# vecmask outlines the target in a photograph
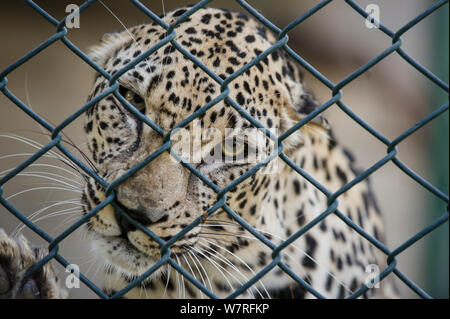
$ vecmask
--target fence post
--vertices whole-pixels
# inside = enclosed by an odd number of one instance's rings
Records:
[[[439,227],[427,242],[427,260],[435,262],[427,262],[425,272],[429,275],[426,279],[426,288],[434,298],[449,298],[449,288],[441,283],[449,281],[449,223],[443,227]],[[429,161],[429,170],[432,175],[432,183],[444,192],[448,194],[449,190],[449,168],[445,163],[449,163],[449,113],[447,112],[436,119],[431,128],[432,129],[429,139],[433,143],[429,143],[429,150],[428,154],[432,154]],[[449,79],[449,9],[447,5],[439,10],[433,18],[433,41],[430,54],[435,72],[441,79],[448,83]],[[423,222],[427,224],[442,215],[448,208],[445,203],[433,197],[427,204],[428,210]],[[435,106],[444,103],[448,98],[448,94],[434,85],[431,91],[430,106]]]

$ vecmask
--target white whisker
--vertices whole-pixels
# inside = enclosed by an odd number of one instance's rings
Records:
[[[184,274],[183,276],[180,272],[180,274],[182,285],[182,298],[185,299],[186,299],[186,292],[185,285]],[[175,255],[177,260],[177,263],[181,266],[180,260],[178,256],[179,255]]]
[[[344,287],[348,292],[352,293],[354,292],[350,289],[332,273],[325,267],[321,265],[318,261],[308,254],[303,250],[299,247],[293,243],[292,243],[288,246],[291,246],[297,250],[299,251],[316,264],[329,275],[340,285]],[[281,236],[261,229],[255,228],[254,229],[262,233],[264,233],[270,235],[279,239],[283,242],[286,240]],[[289,257],[296,262],[299,263],[299,261],[288,254],[287,252],[283,251],[284,254]],[[234,225],[231,223],[227,225],[222,225],[225,226],[231,226],[240,227],[239,223]],[[258,238],[252,237],[244,236],[242,237],[249,238],[255,240]],[[218,236],[221,233],[217,233]],[[235,236],[241,236],[236,234]]]
[[[256,272],[241,258],[229,250],[222,246],[218,245],[218,244],[204,238],[202,239],[207,242],[209,242],[208,243],[217,247],[225,251],[234,257],[240,262],[255,276],[256,274]],[[267,295],[270,299],[270,295],[262,281],[260,280],[259,282]],[[262,298],[262,294],[260,292],[260,294]]]
[[[41,202],[37,202],[37,204],[42,204],[57,203],[72,204],[76,206],[83,207],[87,207],[87,205],[82,203],[81,203],[79,198],[71,198],[73,199],[68,199],[63,201],[59,200],[49,201]]]
[[[226,273],[231,276],[234,277],[230,272],[216,262],[211,258],[204,254],[202,251],[204,251],[211,255],[211,253],[203,249],[194,247],[191,247],[191,249],[193,249],[200,254],[214,266],[218,271],[224,277],[231,289],[232,291],[234,288],[233,286],[227,277],[225,276],[225,272]],[[238,279],[237,281],[242,285],[239,281]]]
[[[189,252],[194,259],[195,259],[205,275],[207,281],[210,287],[211,292],[213,292],[213,288],[207,272],[203,266],[202,262],[199,260],[195,252],[191,250]]]
[[[44,190],[44,189],[48,190],[52,189],[53,190],[67,191],[71,192],[82,193],[82,191],[77,190],[68,188],[58,187],[34,187],[36,188],[32,188],[25,190],[21,191],[10,196],[6,198],[6,200],[10,200],[12,198],[16,197],[25,193],[37,190]]]
[[[30,177],[34,177],[41,178],[45,180],[50,180],[58,183],[65,186],[75,189],[80,189],[81,183],[76,183],[80,185],[79,186],[70,184],[70,183],[62,181],[62,180],[52,177],[53,176],[66,179],[72,181],[74,181],[70,179],[57,174],[45,172],[36,172],[32,171],[34,172],[23,172],[16,175],[17,176]],[[43,175],[46,174],[50,176]],[[0,176],[2,176],[1,172]]]
[[[207,248],[204,250],[209,252],[211,256],[223,262],[234,270],[235,270],[237,274],[241,276],[244,281],[247,282],[249,281],[249,278],[242,273],[237,267],[222,254],[215,250],[213,255],[210,251],[212,249],[207,245],[200,242],[198,243],[203,246]],[[248,291],[254,299],[253,291],[252,293],[251,289],[253,288],[249,288]],[[236,279],[238,278],[234,276],[232,277],[242,285],[244,283]],[[255,287],[256,291],[261,295],[261,298],[263,296],[257,288],[258,287]]]
[[[170,265],[167,265],[167,278],[165,287],[164,291],[163,296],[166,296],[167,292],[168,285],[170,280],[170,275],[171,269]]]
[[[133,41],[137,44],[137,42],[134,36],[133,35],[125,25],[117,16],[107,5],[105,5],[103,1],[99,0],[99,3],[115,18],[122,26],[128,34]]]
[[[190,251],[188,251],[188,255],[196,269],[201,279],[202,284],[206,287],[206,284],[203,275],[198,267],[197,263],[195,261],[192,256],[192,252]],[[201,297],[203,300],[205,297],[204,292],[200,291]],[[194,276],[194,272],[190,266],[192,272],[195,279],[197,279],[195,275]],[[184,255],[183,256],[186,260],[186,256]],[[189,263],[188,264],[189,266]]]
[[[181,282],[179,276],[180,276],[179,272],[174,269],[175,271],[177,286],[178,298],[181,299]]]
[[[45,167],[53,169],[58,169],[75,177],[78,182],[76,183],[81,185],[83,180],[79,174],[76,174],[72,171],[66,169],[62,167],[54,165],[42,163],[34,163],[28,166],[29,167]],[[60,176],[65,179],[76,182],[73,178],[58,174],[58,176]],[[2,175],[14,169],[15,168],[11,168],[2,172],[0,172],[0,175]],[[49,173],[51,172],[41,171],[43,173]],[[11,154],[14,155],[22,155],[20,154]],[[29,155],[34,155],[30,153]],[[53,173],[51,173],[55,175],[57,174]]]
[[[70,216],[66,218],[55,228],[56,230],[59,229],[64,226],[70,223],[72,223],[74,222],[80,218],[79,214],[74,215],[76,216]],[[80,213],[82,213],[82,211],[77,212]]]
[[[73,200],[67,200],[65,201],[58,201],[53,204],[50,205],[42,208],[33,213],[28,216],[29,219],[32,220],[45,211],[53,207],[59,206],[62,205],[67,205],[69,204],[77,206],[75,207],[70,207],[73,209],[78,208],[76,209],[80,209],[78,205],[73,203]],[[17,234],[20,228],[25,226],[25,225],[21,223],[22,224],[17,225],[15,229],[14,229],[12,233],[15,234]]]
[[[69,214],[72,215],[82,213],[82,211],[78,209],[74,209],[70,210],[66,209],[68,210],[63,210],[55,212],[50,213],[46,215],[40,217],[32,221],[32,222],[36,223],[40,221],[44,220],[48,218],[56,216],[60,216]]]
[[[48,153],[45,154],[40,157],[43,158],[50,159],[60,161],[72,168],[72,169],[79,174],[77,174],[72,171],[71,171],[59,166],[49,164],[35,163],[34,163],[28,166],[30,167],[39,166],[45,166],[52,167],[56,169],[59,169],[67,173],[72,175],[81,181],[81,176],[79,171],[75,169],[72,163],[66,160],[61,160],[63,159],[53,155],[48,155]],[[17,157],[30,157],[34,155],[36,153],[18,153],[14,154],[10,154],[6,155],[0,157],[0,160],[5,159]],[[13,169],[8,169],[10,170],[4,171],[6,172],[11,170]]]
[[[0,134],[0,137],[11,139],[18,141],[32,147],[33,148],[37,150],[40,150],[45,146],[29,138],[14,134]],[[54,151],[50,150],[41,156],[44,157],[56,159],[60,161],[71,168],[75,171],[79,172],[81,176],[81,172],[76,167],[74,163],[67,159],[63,156]]]
[[[190,271],[193,277],[197,280],[197,277],[196,277],[194,272],[189,262],[184,254],[182,255],[186,263],[187,264]]]
[[[40,217],[36,218],[29,218],[30,221],[34,223],[50,218],[50,217],[59,216],[70,214],[70,215],[79,214],[83,211],[78,208],[69,208],[67,209],[66,209],[50,213]],[[26,226],[27,225],[23,224],[14,231],[16,234],[20,234],[21,232]],[[58,226],[61,227],[61,225]]]

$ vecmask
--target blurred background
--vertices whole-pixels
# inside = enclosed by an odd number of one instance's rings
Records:
[[[392,140],[434,110],[448,101],[449,96],[395,53],[389,56],[343,89],[343,102],[383,135]],[[391,39],[375,28],[367,28],[364,19],[343,1],[333,1],[289,33],[289,45],[302,57],[335,84],[376,56],[391,45]],[[57,42],[8,75],[8,89],[18,98],[51,123],[57,124],[85,104],[93,79],[93,70],[61,43]],[[32,215],[40,227],[55,237],[79,217],[80,178],[54,154],[50,154],[4,185],[4,197],[26,216]],[[372,175],[372,183],[387,221],[387,247],[394,249],[447,211],[445,204],[415,182],[393,164],[388,163]],[[449,116],[447,112],[399,144],[398,157],[413,170],[448,194],[449,166]],[[449,224],[447,223],[398,256],[398,268],[434,298],[449,298]],[[23,1],[0,1],[0,71],[5,68],[55,33],[55,28]],[[46,132],[2,94],[0,94],[0,175],[3,175],[29,157],[40,145],[49,142]],[[449,7],[448,3],[403,35],[403,49],[415,59],[448,83],[449,51],[448,33]],[[81,14],[80,29],[69,29],[68,38],[83,51],[97,42],[103,33],[121,31],[126,27],[149,22],[149,18],[127,1],[102,0]],[[386,155],[386,147],[353,121],[335,105],[324,113],[331,123],[340,142],[352,150],[358,160],[358,167],[365,170]],[[381,22],[394,32],[436,2],[425,0],[358,0],[358,4],[364,8],[370,4],[379,5]],[[298,0],[255,0],[248,2],[281,29],[320,1]],[[76,231],[61,243],[60,253],[70,262],[79,265],[82,272],[96,283],[100,284],[95,275],[102,266],[89,251],[88,242],[81,231]],[[84,1],[46,0],[34,1],[57,19],[62,19],[68,4],[80,4]],[[141,0],[154,12],[160,14],[194,2],[177,0]],[[72,144],[86,151],[81,118],[68,126],[64,132]],[[4,208],[0,206],[0,227],[11,233],[18,230],[21,222]],[[323,103],[331,97],[331,91],[306,72],[307,85],[314,91],[319,101]],[[82,284],[81,288],[71,290],[72,297],[89,298],[97,296]],[[240,10],[238,5],[232,1],[213,1],[210,6]],[[399,287],[404,297],[413,298],[418,297],[399,281]],[[21,232],[36,243],[45,242],[26,228]],[[27,138],[37,142],[31,142],[11,135]],[[78,155],[77,151],[68,144],[68,148]]]

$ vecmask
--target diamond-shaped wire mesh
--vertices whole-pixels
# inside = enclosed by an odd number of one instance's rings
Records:
[[[227,102],[254,126],[265,130],[267,136],[277,141],[278,149],[269,158],[261,162],[224,188],[220,188],[180,157],[180,162],[217,193],[217,202],[206,212],[210,215],[220,208],[224,210],[250,233],[272,250],[272,261],[250,280],[230,294],[230,298],[237,297],[249,288],[274,267],[278,267],[318,298],[324,298],[321,294],[291,270],[281,259],[281,251],[329,215],[334,214],[387,256],[387,267],[378,275],[381,281],[392,272],[420,297],[431,298],[428,294],[403,274],[397,267],[396,257],[439,226],[448,222],[449,216],[448,210],[432,223],[394,249],[390,249],[366,232],[340,211],[337,198],[390,161],[421,186],[447,205],[449,200],[448,196],[409,168],[397,158],[397,146],[412,134],[437,117],[449,110],[448,101],[392,141],[369,125],[341,101],[342,89],[391,54],[397,54],[415,69],[448,94],[448,85],[406,53],[402,48],[402,35],[414,28],[419,22],[447,3],[448,0],[437,1],[422,13],[395,32],[391,30],[378,21],[371,21],[379,24],[379,30],[392,39],[392,45],[337,84],[333,83],[318,71],[287,45],[289,32],[329,4],[333,0],[324,0],[291,22],[283,30],[277,27],[244,0],[236,0],[242,9],[266,26],[278,39],[270,48],[225,79],[219,77],[175,40],[178,26],[199,9],[207,5],[211,0],[199,1],[179,17],[174,24],[169,25],[138,0],[128,0],[154,22],[166,29],[166,35],[161,41],[139,56],[113,75],[108,73],[100,67],[68,39],[65,24],[67,16],[60,22],[31,0],[26,0],[27,4],[56,28],[54,34],[0,73],[0,89],[3,94],[51,134],[51,141],[37,152],[0,179],[0,203],[28,227],[49,243],[49,253],[27,272],[27,277],[53,258],[66,267],[70,263],[58,253],[59,244],[73,232],[108,204],[114,204],[115,194],[114,189],[131,175],[163,153],[171,150],[170,132],[166,132],[134,109],[118,92],[118,78],[168,42],[221,86],[222,93],[173,128],[184,127],[222,100]],[[3,185],[53,148],[59,150],[86,174],[92,177],[106,189],[106,199],[55,238],[51,237],[11,204],[3,195]],[[249,177],[276,156],[319,189],[328,199],[328,208],[278,246],[263,236],[230,208],[226,203],[227,192]],[[126,173],[111,183],[106,182],[62,144],[62,130],[102,99],[112,93],[127,108],[163,137],[164,143],[160,148]],[[336,105],[350,118],[386,146],[386,155],[334,193],[329,191],[283,153],[283,141],[293,133],[332,105]],[[229,96],[228,84],[277,49],[283,50],[331,91],[331,98],[280,136],[276,136],[249,114]],[[14,95],[8,88],[7,76],[20,66],[56,42],[61,42],[81,59],[108,80],[110,86],[56,126],[50,124]],[[80,279],[99,296],[105,298],[116,298],[122,296],[166,263],[170,265],[210,298],[217,296],[178,264],[171,256],[170,249],[173,244],[201,222],[203,217],[198,218],[169,240],[165,241],[129,217],[120,207],[116,207],[125,218],[157,242],[161,249],[161,259],[127,286],[112,296],[108,296],[84,275],[80,273]],[[349,10],[354,10],[365,19],[370,18],[368,13],[353,0],[345,0]],[[364,284],[348,298],[357,298],[370,288]],[[80,13],[88,9],[96,0],[89,0],[80,5]]]

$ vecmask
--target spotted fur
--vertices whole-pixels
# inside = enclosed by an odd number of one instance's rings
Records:
[[[216,204],[217,194],[181,163],[171,160],[170,152],[164,152],[116,187],[116,203],[127,211],[130,216],[166,242]],[[217,296],[226,297],[272,263],[272,250],[255,237],[224,210],[219,209],[171,246],[171,258]],[[368,277],[367,266],[374,263],[381,270],[385,268],[385,257],[365,239],[332,213],[281,251],[281,261],[300,278],[326,297],[343,298],[358,290]],[[274,245],[279,245],[325,211],[328,206],[326,196],[279,158],[277,172],[267,173],[259,171],[228,192],[226,204],[241,218]],[[119,77],[120,85],[137,93],[146,103],[140,112],[166,132],[221,94],[221,86],[194,63],[169,43]],[[314,97],[304,87],[302,74],[296,64],[281,50],[276,50],[228,84],[229,97],[260,123],[280,135],[316,108]],[[276,40],[272,33],[245,14],[219,9],[205,8],[197,11],[176,29],[178,43],[221,78],[225,79],[271,47]],[[99,175],[108,182],[114,181],[161,147],[163,138],[128,109],[114,95],[109,95],[87,111],[85,128],[89,147]],[[160,245],[120,215],[111,204],[89,220],[88,226],[95,252],[106,261],[104,290],[109,294],[119,291],[153,265],[161,256]],[[357,177],[352,157],[334,140],[326,120],[318,117],[285,139],[283,153],[333,193]],[[100,44],[92,48],[89,56],[110,74],[116,73],[166,36],[164,29],[155,23],[136,26],[124,32],[105,35]],[[338,197],[339,210],[368,233],[382,242],[384,238],[382,216],[368,183],[365,179]],[[202,298],[205,294],[171,268],[165,264],[154,274],[126,294],[125,298]],[[304,289],[279,267],[275,267],[240,296],[259,298],[312,298],[312,294]],[[215,128],[222,131],[229,127],[237,131],[253,126],[226,101],[222,100],[198,118],[201,129]],[[210,164],[203,162],[192,164],[198,171],[221,189],[238,178],[256,164]],[[82,201],[87,213],[105,199],[105,190],[91,178],[83,191]],[[89,100],[109,88],[108,80],[97,74]],[[370,289],[363,297],[381,297],[389,295],[390,283],[383,281],[378,289]],[[168,14],[162,19],[171,24],[189,8],[182,8]],[[195,128],[192,122],[186,127],[190,132]]]

